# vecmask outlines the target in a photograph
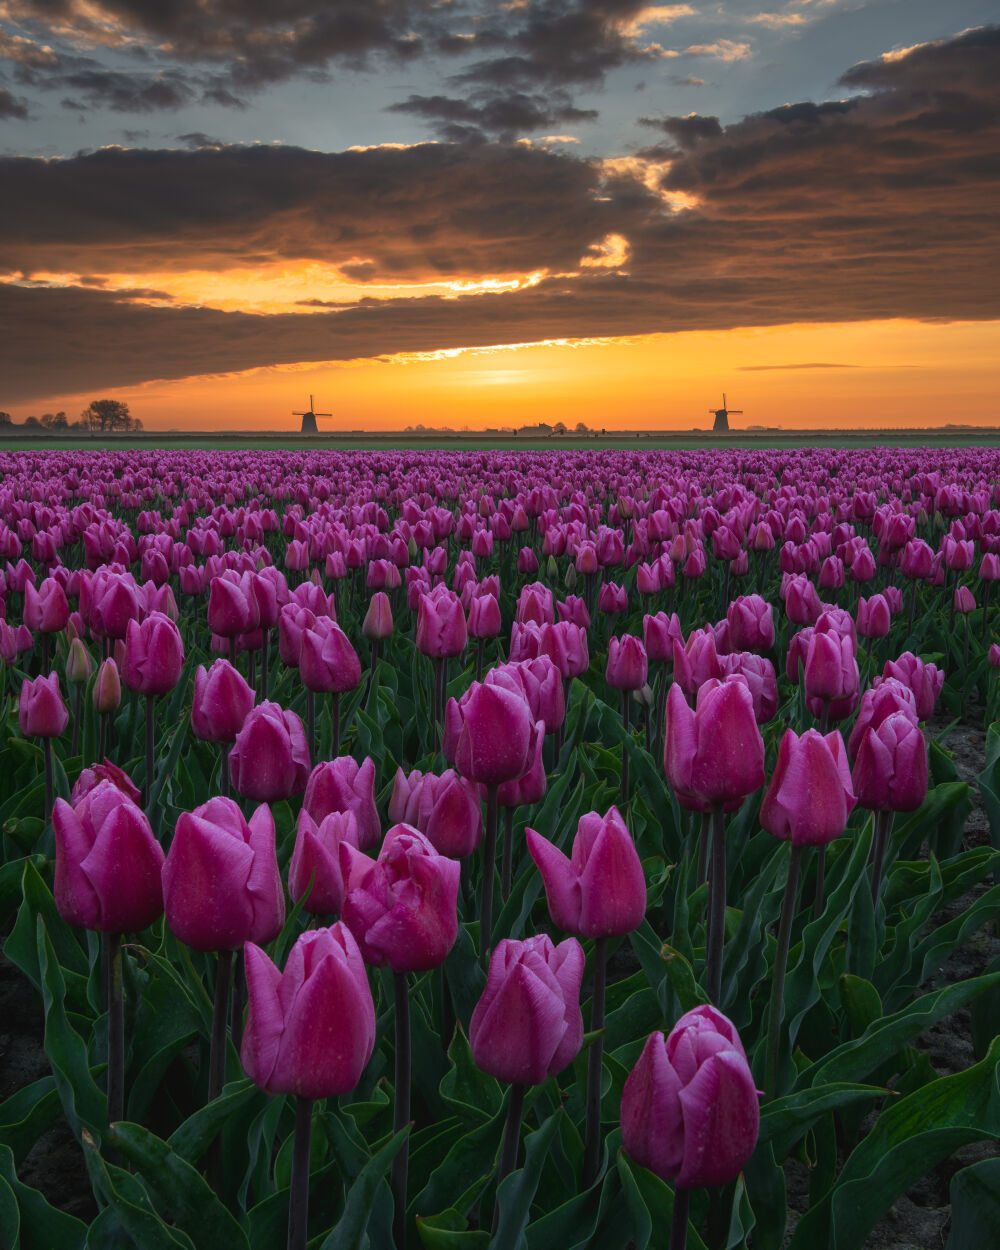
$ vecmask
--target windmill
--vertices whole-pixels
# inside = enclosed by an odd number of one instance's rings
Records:
[[[304,412],[293,412],[293,415],[302,417],[302,422],[300,433],[304,435],[313,435],[318,434],[318,428],[316,422],[317,417],[329,417],[334,414],[328,413],[319,413],[314,410],[314,396],[310,394],[310,403],[309,410]]]
[[[725,432],[729,431],[728,418],[729,414],[742,415],[743,410],[728,410],[726,396],[724,392],[723,397],[723,406],[717,410],[708,410],[715,418],[713,432]]]

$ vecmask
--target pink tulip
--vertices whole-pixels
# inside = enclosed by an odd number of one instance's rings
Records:
[[[446,717],[444,753],[464,777],[488,786],[522,777],[531,765],[532,730],[534,723],[531,710],[522,695],[496,684],[472,683],[460,701],[449,700]]]
[[[622,936],[640,926],[645,913],[647,897],[643,871],[633,840],[616,807],[612,806],[603,817],[593,811],[580,818],[570,858],[535,830],[528,828],[526,834],[528,849],[543,878],[550,914],[556,926],[566,932],[588,938]]]
[[[762,827],[775,836],[797,845],[825,845],[843,832],[855,801],[847,755],[842,737],[837,730],[824,735],[810,728],[800,737],[789,728],[782,738],[775,770],[762,801],[760,817]]]
[[[914,694],[918,719],[924,721],[933,713],[934,707],[943,687],[945,673],[932,663],[926,663],[912,652],[906,651],[895,660],[887,660],[881,677],[876,677],[873,684],[877,687],[884,680],[894,678],[907,686]]]
[[[891,613],[887,599],[881,594],[876,594],[867,599],[859,597],[857,608],[857,632],[860,636],[872,639],[887,637],[891,627]]]
[[[898,711],[891,714],[876,727],[868,730],[858,746],[853,772],[853,785],[860,806],[879,811],[911,811],[919,807],[926,797],[928,786],[928,763],[926,742],[920,729],[911,716]]]
[[[722,1186],[736,1179],[753,1152],[758,1140],[760,1115],[757,1092],[741,1041],[732,1023],[714,1007],[700,1006],[682,1016],[666,1039],[661,1031],[651,1033],[640,1057],[625,1083],[621,1105],[622,1146],[633,1160],[682,1189]]]
[[[819,717],[826,708],[830,720],[841,721],[857,707],[860,691],[860,676],[850,638],[834,634],[814,632],[806,654],[804,673],[806,705],[811,715]]]
[[[184,662],[184,650],[178,626],[162,612],[152,612],[140,624],[133,620],[128,623],[122,677],[128,688],[148,697],[163,695],[173,690],[179,682]]]
[[[501,628],[501,615],[498,600],[491,594],[486,594],[472,599],[469,604],[467,628],[469,636],[478,639],[492,638],[499,635]]]
[[[470,1018],[469,1039],[474,1061],[479,1068],[500,1080],[518,1084],[540,1084],[566,1067],[579,1052],[583,1038],[583,1021],[579,998],[585,962],[583,950],[576,938],[571,936],[555,947],[548,935],[538,935],[522,941],[502,939],[492,953],[485,989]]]
[[[304,789],[310,773],[310,758],[302,722],[294,712],[284,709],[277,703],[266,701],[251,709],[237,735],[229,757],[232,785],[236,792],[244,797],[268,803],[288,798]]]
[[[299,670],[302,681],[307,690],[329,693],[344,693],[353,689],[359,684],[361,677],[360,659],[344,631],[333,621],[325,617],[318,617],[313,626],[302,631],[299,655]]]
[[[621,638],[615,637],[610,638],[608,660],[605,677],[608,684],[612,689],[631,691],[640,689],[645,685],[648,674],[648,662],[645,647],[638,637],[625,634]]]
[[[699,688],[695,710],[690,708],[679,686],[671,684],[666,703],[664,762],[667,779],[677,792],[713,805],[739,802],[764,784],[764,745],[754,717],[752,697],[746,681],[737,675],[720,682],[710,679]]]
[[[890,715],[897,712],[903,713],[916,725],[918,721],[916,698],[907,685],[893,678],[880,680],[878,685],[866,691],[861,700],[857,717],[848,740],[848,755],[852,761],[856,759],[859,746],[866,732],[872,728],[876,728]]]
[[[101,780],[72,806],[60,798],[55,801],[52,816],[56,847],[54,898],[61,916],[70,924],[110,933],[138,932],[146,928],[163,914],[163,892],[160,880],[165,857],[144,813],[112,780]]]
[[[400,767],[397,772],[388,810],[390,821],[411,825],[425,835],[439,853],[457,859],[467,856],[478,847],[483,835],[482,810],[478,788],[450,768],[439,776],[414,770],[407,776]]]
[[[466,646],[468,634],[464,611],[460,599],[443,585],[428,594],[421,594],[419,601],[416,637],[417,648],[422,654],[435,659],[454,657],[460,655]]]
[[[774,644],[775,632],[772,606],[758,594],[739,597],[730,604],[727,612],[730,646],[734,651],[768,652]]]
[[[70,803],[75,809],[82,799],[100,784],[106,781],[111,783],[136,805],[141,804],[141,792],[122,769],[106,758],[102,763],[98,763],[83,770],[74,785],[71,794]]]
[[[42,582],[37,592],[30,582],[25,586],[23,617],[24,623],[34,631],[44,633],[55,633],[65,628],[69,618],[69,606],[66,595],[61,585],[52,577],[47,577]]]
[[[233,743],[254,704],[255,694],[240,673],[226,659],[218,659],[207,671],[202,664],[196,669],[191,716],[192,731],[199,739],[219,743]]]
[[[678,642],[682,647],[684,641],[680,622],[676,613],[669,616],[664,611],[653,615],[643,615],[643,637],[648,659],[652,661],[673,664],[673,642]]]
[[[349,1093],[357,1084],[373,1052],[376,1027],[374,1005],[364,963],[354,937],[340,921],[327,929],[308,930],[299,937],[288,957],[284,972],[280,972],[264,951],[251,941],[245,948],[248,1001],[248,1016],[241,1049],[241,1061],[247,1074],[261,1088],[272,1094],[292,1094],[309,1099],[321,1099]]]
[[[18,708],[18,722],[22,735],[44,738],[58,737],[66,730],[69,720],[69,711],[60,693],[59,674],[53,671],[46,676],[40,676],[32,680],[25,678],[22,683]]]
[[[339,914],[343,906],[344,888],[339,849],[342,842],[358,846],[357,822],[352,812],[331,812],[318,825],[303,806],[298,815],[297,835],[288,873],[289,894],[294,904],[303,899],[303,910],[318,915]]]
[[[394,625],[390,600],[384,591],[379,590],[372,596],[362,624],[362,634],[372,642],[382,641],[392,636]]]
[[[318,826],[332,812],[353,813],[357,826],[357,846],[365,852],[379,843],[381,837],[381,827],[374,797],[375,775],[374,761],[368,756],[360,766],[351,756],[340,756],[333,760],[317,764],[308,777],[303,805]]]
[[[454,944],[458,934],[457,897],[461,869],[458,861],[439,854],[425,836],[409,825],[396,824],[387,833],[377,860],[373,861],[346,842],[341,843],[340,855],[345,884],[343,919],[355,937],[367,962],[375,966],[387,965],[395,972],[425,971],[442,963]]]
[[[236,950],[249,941],[266,944],[279,934],[285,919],[285,900],[276,857],[274,820],[266,803],[258,805],[248,823],[234,800],[217,796],[193,811],[180,814],[163,870],[163,894],[167,923],[179,940],[198,951]]]

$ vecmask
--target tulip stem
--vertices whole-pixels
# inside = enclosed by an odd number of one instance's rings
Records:
[[[871,857],[872,867],[871,890],[873,902],[877,907],[880,892],[883,862],[887,840],[892,824],[894,814],[890,811],[878,811],[874,812],[874,838]]]
[[[711,813],[707,811],[702,813],[697,868],[696,886],[700,886],[707,878],[709,851],[711,843]]]
[[[476,655],[476,681],[482,681],[483,658],[485,639],[481,638],[477,640]]]
[[[585,1151],[583,1173],[583,1186],[588,1189],[597,1177],[600,1155],[600,1123],[603,1062],[603,1032],[591,1045],[588,1057],[588,1073],[586,1103]],[[593,983],[590,1032],[604,1029],[607,956],[607,938],[602,936],[595,939]]]
[[[512,806],[507,806],[505,809],[501,872],[501,895],[503,902],[507,901],[510,894],[512,874],[513,839],[513,822],[514,810]]]
[[[725,818],[721,805],[715,804],[712,809],[712,836],[709,875],[709,905],[706,956],[707,990],[712,1004],[720,1005],[726,910],[726,841]]]
[[[676,1187],[674,1191],[673,1212],[670,1239],[670,1250],[686,1250],[689,1218],[690,1196],[690,1189]]]
[[[246,1003],[247,990],[244,957],[244,952],[240,950],[235,953],[233,972],[232,999],[230,1026],[232,1044],[238,1053],[242,1045],[243,1025],[243,1016]]]
[[[621,792],[623,805],[628,803],[629,795],[629,767],[628,744],[630,736],[630,691],[622,690],[622,715],[624,735],[622,743],[621,766]]]
[[[125,1062],[122,945],[120,933],[104,933],[105,957],[103,961],[105,976],[105,1003],[108,1017],[107,1028],[107,1116],[109,1125],[124,1119],[124,1066]]]
[[[792,923],[794,914],[802,850],[801,846],[792,844],[779,924],[775,962],[772,970],[767,1039],[765,1086],[766,1096],[769,1101],[775,1097],[777,1089],[777,1073],[783,1010],[784,986]]]
[[[232,977],[233,950],[219,951],[214,1002],[209,1067],[208,1101],[212,1101],[220,1094],[224,1084],[226,1067],[227,1028]]]
[[[220,789],[222,797],[230,797],[231,791],[231,783],[229,759],[230,744],[223,743],[221,749]]]
[[[43,751],[45,788],[44,797],[44,814],[46,827],[51,823],[54,800],[53,764],[52,751],[52,742],[50,737],[42,738]]]
[[[155,696],[146,694],[145,709],[145,759],[146,765],[144,805],[148,816],[151,803],[153,784],[154,762],[154,708]]]
[[[815,885],[814,916],[819,917],[822,913],[824,905],[825,891],[826,844],[816,847],[816,874]]]
[[[261,650],[261,678],[260,682],[261,692],[261,700],[265,702],[268,698],[270,636],[271,632],[269,629],[264,631],[263,640],[263,644]]]
[[[332,707],[332,745],[331,758],[336,758],[340,752],[340,692],[333,692]],[[311,762],[315,764],[315,757]]]
[[[74,688],[74,710],[71,754],[75,757],[79,754],[82,725],[82,701],[83,687],[82,683],[77,683]]]
[[[407,973],[395,971],[393,975],[395,1007],[395,1077],[394,1134],[406,1128],[410,1122],[411,1034]],[[393,1159],[391,1174],[391,1187],[394,1201],[393,1234],[396,1250],[405,1250],[407,1217],[406,1208],[408,1161],[408,1139]]]
[[[311,1133],[312,1099],[297,1095],[295,1102],[295,1122],[292,1165],[289,1198],[288,1231],[287,1250],[305,1250],[307,1243]]]
[[[310,689],[306,689],[307,740],[311,764],[316,759],[315,705],[315,693]]]
[[[481,889],[479,950],[480,964],[485,971],[488,967],[491,944],[494,879],[498,815],[498,785],[488,785],[486,823],[483,845],[483,867]]]
[[[525,1084],[513,1083],[511,1088],[501,1154],[497,1177],[497,1197],[495,1201],[492,1226],[495,1233],[499,1221],[499,1190],[504,1179],[516,1168],[519,1150],[519,1142],[526,1088]]]

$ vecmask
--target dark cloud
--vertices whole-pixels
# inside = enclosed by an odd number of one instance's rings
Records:
[[[1000,60],[996,31],[987,29],[851,70],[852,84],[869,93],[833,105],[790,105],[725,126],[710,118],[660,119],[663,142],[617,165],[511,144],[433,144],[330,154],[276,147],[219,147],[190,152],[103,151],[66,160],[0,159],[0,263],[10,269],[94,274],[305,259],[326,261],[362,280],[392,281],[544,270],[550,275],[532,288],[451,298],[366,299],[355,305],[327,306],[318,290],[311,312],[271,316],[151,306],[108,290],[0,287],[0,371],[14,401],[85,389],[284,363],[343,359],[531,340],[870,319],[975,320],[1000,318],[1000,238],[995,219],[1000,190],[1000,116],[997,109]],[[580,267],[580,256],[611,234],[626,240],[628,273]],[[648,189],[660,168],[663,199]]]
[[[598,116],[597,111],[576,108],[565,93],[557,92],[546,95],[511,92],[479,94],[467,100],[437,94],[433,96],[412,95],[405,101],[389,106],[388,111],[412,114],[433,122],[444,139],[456,142],[467,142],[492,136],[506,142],[527,132],[559,125],[593,121]]]
[[[15,97],[8,89],[0,86],[0,119],[8,119],[27,120],[29,116],[27,103],[24,99]]]
[[[630,181],[608,184],[597,165],[523,145],[458,145],[429,143],[401,149],[391,147],[327,154],[280,146],[202,148],[196,151],[107,149],[66,159],[0,158],[0,268],[78,272],[100,270],[99,256],[112,271],[247,265],[275,260],[312,259],[337,265],[371,263],[388,280],[573,268],[590,245],[655,211],[654,194]]]
[[[194,102],[198,97],[184,75],[166,72],[155,74],[133,73],[94,68],[58,76],[46,83],[76,93],[62,101],[64,107],[80,110],[86,108],[105,108],[117,112],[140,113],[178,109]]]

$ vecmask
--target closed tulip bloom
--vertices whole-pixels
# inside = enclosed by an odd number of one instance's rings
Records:
[[[724,675],[741,675],[750,689],[755,719],[759,725],[767,723],[776,715],[778,706],[778,694],[776,673],[772,662],[765,657],[751,652],[735,652],[719,658]]]
[[[303,899],[303,910],[313,914],[324,915],[340,913],[343,904],[344,884],[340,860],[340,844],[345,841],[357,848],[358,842],[357,822],[352,812],[332,812],[317,825],[304,806],[299,812],[296,840],[288,872],[289,894],[294,904]]]
[[[774,645],[775,631],[772,606],[758,594],[742,596],[731,602],[727,611],[730,645],[734,651],[766,652]]]
[[[601,587],[598,598],[598,611],[608,615],[624,614],[628,609],[628,600],[627,593],[624,587],[606,580]]]
[[[586,630],[572,622],[560,620],[554,624],[541,627],[539,638],[539,654],[550,656],[564,680],[581,675],[588,670],[590,661]]]
[[[849,815],[856,803],[847,755],[841,735],[836,729],[825,736],[810,728],[801,737],[789,728],[781,741],[776,768],[762,800],[760,818],[762,827],[775,836],[797,845],[824,845],[843,833]]]
[[[977,605],[972,591],[967,586],[958,586],[954,593],[954,606],[956,611],[963,614],[969,613],[975,610]]]
[[[254,705],[255,693],[238,671],[226,659],[219,659],[207,670],[202,664],[196,669],[191,717],[192,730],[199,739],[219,743],[233,743]]]
[[[1000,580],[1000,555],[994,552],[986,552],[982,557],[979,572],[979,577],[985,581],[995,581]]]
[[[872,580],[876,574],[876,568],[875,559],[869,547],[865,545],[858,551],[849,567],[848,572],[851,579],[856,582],[866,582]]]
[[[674,613],[668,616],[667,612],[660,612],[654,615],[648,614],[643,616],[643,639],[649,661],[673,664],[673,644],[676,640],[683,647],[684,638],[678,615]]]
[[[332,812],[351,812],[355,818],[358,833],[357,846],[364,852],[379,843],[382,833],[374,796],[375,778],[375,762],[368,756],[360,766],[351,756],[340,756],[333,760],[317,764],[309,776],[302,804],[318,825]]]
[[[860,677],[850,638],[838,635],[815,632],[809,644],[804,667],[804,682],[807,708],[813,716],[821,715],[825,703],[831,719],[840,720],[850,714],[858,704]]]
[[[555,619],[555,611],[552,591],[541,582],[527,584],[521,589],[515,611],[515,619],[520,623],[551,624]]]
[[[580,818],[570,858],[531,827],[525,831],[528,849],[543,878],[549,910],[554,924],[565,932],[588,938],[620,936],[635,930],[643,921],[647,898],[645,880],[635,844],[616,807],[612,806],[604,816],[592,811]]]
[[[69,712],[60,692],[58,673],[54,671],[45,676],[39,676],[33,680],[23,679],[18,707],[18,722],[22,735],[44,738],[58,737],[65,731],[69,720]]]
[[[873,684],[877,687],[882,681],[890,678],[895,679],[908,686],[914,695],[918,719],[924,721],[932,714],[938,697],[943,687],[945,673],[933,663],[927,663],[913,653],[908,651],[903,653],[897,659],[887,661],[881,677],[876,677]]]
[[[819,589],[823,590],[838,589],[844,586],[845,574],[843,561],[835,555],[825,557],[821,565],[818,580]]]
[[[710,629],[693,631],[682,649],[675,641],[673,653],[673,681],[681,687],[687,698],[693,698],[704,683],[711,679],[721,679],[723,671],[717,650],[715,634]]]
[[[468,634],[464,611],[460,599],[445,587],[440,586],[431,594],[421,594],[418,605],[416,644],[421,653],[432,658],[450,658],[460,655],[466,646]]]
[[[303,630],[299,654],[299,670],[302,681],[307,690],[329,693],[342,693],[352,690],[359,684],[361,677],[360,659],[346,634],[334,621],[324,617],[317,617],[314,627]]]
[[[891,615],[888,602],[882,594],[876,594],[867,599],[859,597],[857,609],[857,632],[860,636],[873,639],[887,637],[891,627]]]
[[[314,626],[317,618],[311,610],[295,601],[282,606],[278,617],[279,640],[279,655],[285,666],[298,667],[302,635],[303,631]]]
[[[868,729],[877,727],[891,714],[901,712],[916,724],[918,720],[916,699],[909,687],[897,680],[890,678],[867,690],[861,700],[857,717],[848,740],[848,755],[852,761],[856,758],[859,746]]]
[[[832,605],[825,605],[823,611],[815,623],[814,632],[818,634],[832,634],[851,639],[852,652],[856,657],[858,650],[856,624],[848,611]]]
[[[64,629],[69,619],[69,605],[64,589],[54,577],[46,577],[36,591],[32,583],[27,583],[24,592],[23,621],[31,630],[43,633],[53,633]]]
[[[390,821],[411,825],[425,835],[439,853],[457,859],[467,856],[478,847],[483,835],[482,809],[478,787],[449,768],[439,776],[414,770],[407,776],[400,767],[397,772],[388,810]]]
[[[556,606],[559,622],[571,622],[587,631],[591,624],[591,617],[584,598],[574,595],[568,595],[564,601],[557,602]]]
[[[373,1052],[376,1025],[374,1007],[366,970],[358,946],[348,929],[340,921],[329,928],[309,930],[298,938],[281,973],[265,952],[252,942],[245,947],[248,1013],[241,1049],[241,1063],[255,1084],[271,1094],[291,1094],[314,1100],[348,1094],[357,1084]]]
[[[530,709],[532,721],[543,720],[545,734],[555,732],[565,721],[565,695],[560,672],[551,658],[544,653],[534,658],[497,665],[488,671],[484,679],[484,684],[502,686],[522,696]],[[543,626],[544,631],[554,626]]]
[[[995,668],[1000,668],[1000,644],[992,643],[987,654],[988,661],[991,666]]]
[[[95,710],[100,714],[104,715],[114,712],[119,708],[121,701],[121,687],[117,664],[114,659],[109,657],[103,661],[99,667],[92,692],[92,697]]]
[[[425,836],[407,824],[395,824],[388,832],[375,862],[345,842],[340,851],[345,887],[343,918],[355,937],[367,962],[376,966],[388,965],[394,972],[423,971],[440,965],[454,944],[458,933],[457,898],[461,868],[458,861],[439,854]]]
[[[470,637],[481,639],[497,637],[501,629],[501,615],[499,603],[491,592],[474,598],[469,602],[467,629]]]
[[[924,580],[930,576],[934,557],[934,552],[923,539],[912,539],[904,546],[900,559],[900,569],[904,576],[916,580]]]
[[[142,931],[163,914],[162,870],[165,856],[142,810],[110,780],[101,780],[72,806],[60,798],[55,801],[52,816],[56,847],[54,898],[61,916],[67,923],[102,932],[118,933]]]
[[[67,681],[72,685],[81,685],[89,679],[92,671],[92,660],[89,652],[80,637],[74,637],[70,645],[66,666],[66,673]]]
[[[146,696],[162,695],[173,690],[179,682],[184,662],[184,650],[178,626],[163,613],[152,612],[140,623],[130,620],[127,632],[122,677],[128,688]]]
[[[822,604],[815,586],[805,575],[797,575],[789,580],[785,597],[786,615],[793,624],[804,625],[813,625],[822,611]]]
[[[532,576],[538,573],[539,565],[537,556],[533,549],[529,547],[524,547],[519,550],[517,562],[517,569],[519,574],[526,576]]]
[[[310,756],[301,719],[293,712],[274,702],[266,701],[251,709],[235,739],[229,758],[232,784],[237,793],[247,798],[268,803],[288,798],[304,789],[310,774]]]
[[[460,702],[449,700],[448,713],[452,719],[451,731],[454,743],[454,765],[463,776],[488,786],[522,777],[531,765],[532,730],[535,723],[530,708],[522,695],[498,685],[472,683]]]
[[[371,641],[379,641],[387,639],[392,635],[394,626],[391,604],[387,594],[383,591],[379,590],[372,596],[362,624],[362,634]]]
[[[624,1085],[621,1106],[622,1146],[630,1157],[660,1177],[684,1189],[720,1186],[734,1181],[756,1148],[760,1116],[757,1090],[740,1040],[732,1023],[713,1007],[704,1004],[683,1015],[666,1039],[661,1031],[652,1033]]]
[[[498,805],[502,807],[516,807],[540,802],[546,793],[547,781],[543,757],[544,739],[546,735],[545,723],[539,719],[534,725],[532,732],[528,766],[523,776],[501,783],[498,788]]]
[[[944,563],[946,568],[953,571],[964,571],[970,569],[974,563],[975,545],[971,540],[954,538],[950,535],[945,535],[942,541],[941,548]]]
[[[232,572],[211,579],[209,587],[209,596],[207,612],[209,627],[214,634],[227,638],[250,632],[258,628],[260,621],[260,611],[249,574],[241,578]]]
[[[630,691],[641,689],[646,682],[648,674],[648,661],[645,648],[640,638],[630,635],[624,635],[620,638],[612,637],[610,641],[606,677],[607,682],[613,689]]]
[[[199,951],[235,950],[252,940],[263,945],[273,940],[281,930],[285,916],[284,894],[276,857],[274,820],[266,803],[259,804],[248,823],[234,800],[217,796],[192,811],[180,814],[163,870],[163,894],[167,924],[180,941]]]
[[[583,1020],[579,1000],[585,961],[583,950],[574,936],[555,946],[547,935],[537,935],[522,941],[502,939],[492,953],[485,989],[473,1012],[470,1023],[469,1040],[475,1065],[500,1080],[517,1084],[539,1084],[563,1070],[579,1052],[583,1039]]]
[[[95,577],[90,593],[89,624],[96,637],[125,638],[130,621],[138,619],[142,611],[138,592],[131,577],[122,574],[98,573]]]
[[[918,725],[905,712],[894,712],[875,728],[869,729],[859,744],[853,771],[853,784],[859,805],[870,809],[889,811],[911,811],[919,807],[926,797],[928,786],[928,763],[926,742]]]
[[[678,792],[698,798],[710,804],[726,804],[740,801],[764,784],[764,746],[754,715],[751,692],[743,677],[732,676],[723,681],[709,680],[699,689],[695,709],[690,708],[679,686],[671,685],[666,702],[664,762],[667,779]]]

